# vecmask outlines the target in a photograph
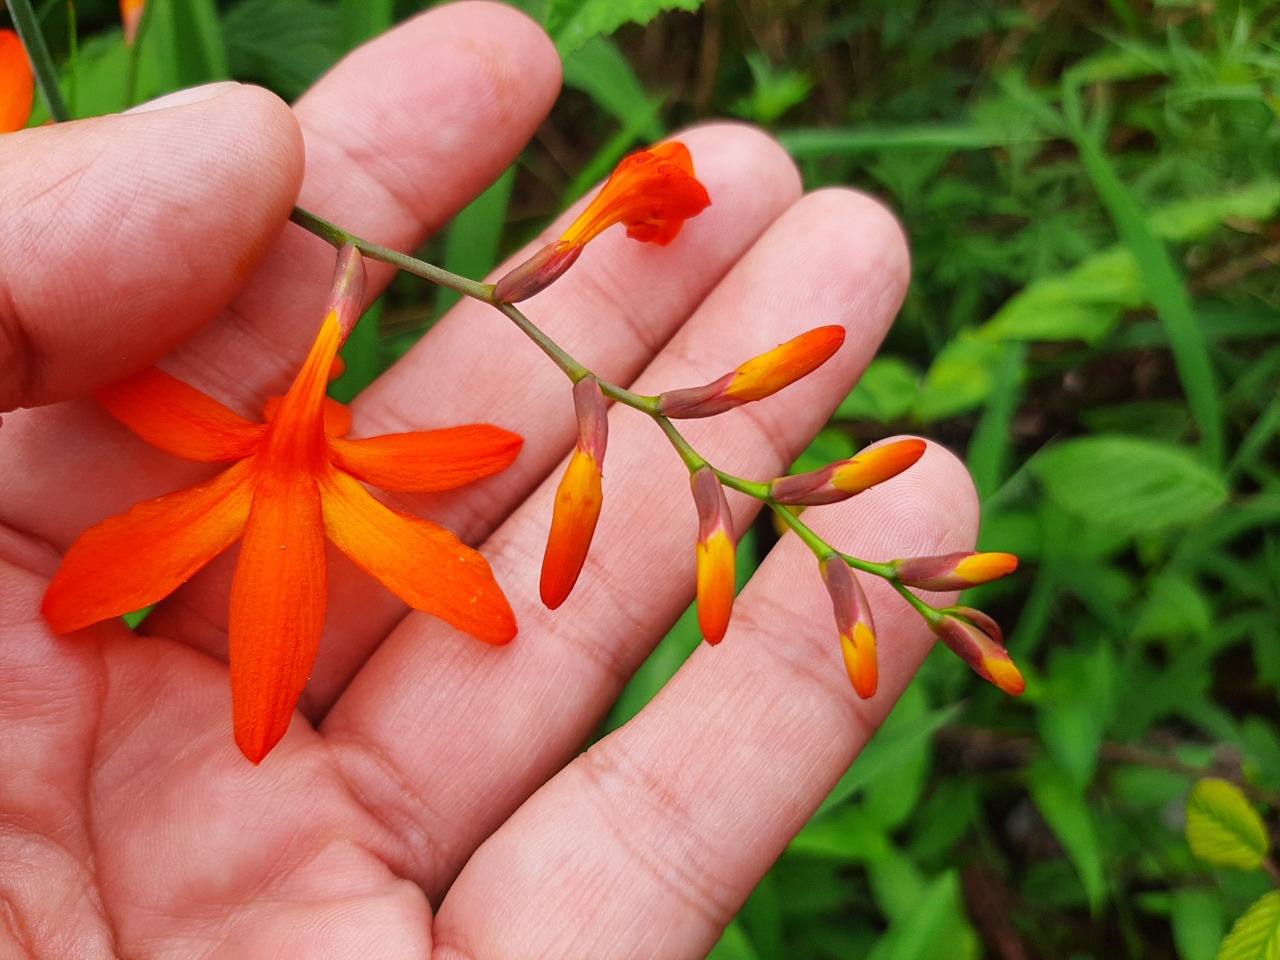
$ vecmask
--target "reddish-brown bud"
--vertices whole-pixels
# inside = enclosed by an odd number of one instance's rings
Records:
[[[943,615],[933,626],[934,633],[978,674],[1005,692],[1015,696],[1022,694],[1025,689],[1025,680],[1004,647],[1001,630],[994,620],[981,611],[967,607],[959,606],[942,611]]]
[[[873,697],[878,685],[878,669],[875,633],[869,606],[853,572],[845,561],[836,555],[820,560],[820,570],[830,595],[847,672],[856,693],[864,699]]]
[[[932,591],[961,590],[998,579],[1014,571],[1019,563],[1017,557],[1009,553],[989,552],[957,552],[938,556],[907,558],[893,561],[898,581],[904,585]]]
[[[534,256],[515,267],[501,278],[495,286],[494,295],[497,300],[507,303],[516,303],[527,299],[544,289],[565,273],[574,263],[583,249],[582,245],[574,245],[559,240],[542,247]]]
[[[863,452],[851,459],[834,462],[816,471],[778,478],[770,483],[770,494],[777,503],[811,506],[838,502],[849,498],[904,471],[920,459],[927,446],[923,440],[912,438],[893,442]]]

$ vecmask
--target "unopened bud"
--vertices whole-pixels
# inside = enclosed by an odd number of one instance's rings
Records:
[[[723,489],[713,470],[704,466],[691,474],[691,485],[699,520],[697,547],[697,607],[700,630],[708,643],[718,644],[726,632],[731,616],[736,582],[735,571],[735,548],[732,519]]]
[[[998,579],[1014,571],[1018,564],[1018,558],[1013,554],[994,552],[957,552],[938,556],[901,559],[893,562],[897,580],[904,585],[932,591],[961,590]]]
[[[923,440],[912,438],[890,443],[865,451],[850,459],[834,462],[816,471],[778,478],[770,483],[770,496],[780,504],[812,506],[840,502],[899,474],[917,462],[928,447]]]
[[[853,572],[845,561],[836,555],[820,560],[820,570],[830,595],[841,644],[843,657],[850,681],[859,697],[866,699],[874,695],[878,685],[878,669],[875,633],[869,606]]]
[[[543,247],[530,258],[514,268],[500,279],[495,285],[494,296],[499,302],[514,303],[526,300],[544,289],[565,273],[574,263],[582,251],[583,244],[573,244],[562,241],[556,241]]]
[[[954,607],[942,612],[944,616],[932,626],[935,634],[977,673],[1006,693],[1017,696],[1025,691],[1025,680],[1004,647],[1002,633],[994,620],[981,611],[966,607]]]

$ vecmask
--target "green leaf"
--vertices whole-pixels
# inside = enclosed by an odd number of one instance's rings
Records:
[[[841,404],[836,414],[836,419],[851,420],[869,420],[884,423],[896,420],[906,415],[915,401],[920,386],[920,374],[914,367],[898,357],[884,356],[873,359],[853,390]]]
[[[1132,534],[1153,531],[1201,519],[1219,507],[1227,498],[1227,489],[1220,475],[1202,465],[1199,455],[1183,447],[1139,438],[1115,435],[1101,435],[1065,441],[1042,451],[1030,464],[1050,499],[1065,510],[1103,526]]]
[[[1264,180],[1232,192],[1223,192],[1179,202],[1154,211],[1149,219],[1151,229],[1159,236],[1175,242],[1193,240],[1208,234],[1229,219],[1263,223],[1270,220],[1280,208],[1280,181]]]
[[[1222,898],[1216,891],[1192,888],[1182,888],[1173,891],[1169,918],[1175,946],[1179,960],[1213,960],[1223,937],[1224,920]]]
[[[1125,310],[1139,307],[1144,301],[1142,280],[1133,256],[1127,248],[1117,247],[1088,257],[1070,271],[1033,282],[1008,301],[975,335],[986,340],[1080,340],[1090,344],[1096,343],[1106,335]]]
[[[585,92],[603,110],[627,128],[634,128],[636,119],[642,117],[642,125],[634,131],[648,141],[658,140],[664,132],[656,114],[663,98],[649,97],[630,63],[613,42],[603,37],[594,37],[564,59],[564,85]]]
[[[1002,364],[1006,348],[1004,344],[979,340],[970,333],[963,332],[939,351],[925,378],[913,410],[915,416],[925,422],[947,418],[976,408],[986,400],[993,388],[994,373]]]
[[[454,273],[476,279],[483,279],[496,265],[502,232],[505,225],[510,196],[515,180],[515,168],[511,167],[457,215],[449,225],[445,241],[444,268]],[[457,292],[441,287],[437,296],[436,315],[441,316],[462,297]]]
[[[544,24],[564,58],[594,37],[611,34],[622,25],[631,22],[646,24],[661,12],[677,9],[696,13],[703,0],[550,0]]]
[[[1280,960],[1280,891],[1273,891],[1257,900],[1234,925],[1222,943],[1217,955],[1217,960]]]
[[[1229,782],[1218,778],[1204,778],[1194,785],[1187,802],[1186,836],[1195,856],[1209,865],[1242,869],[1258,869],[1269,850],[1269,839],[1260,816],[1238,788]]]
[[[1067,777],[1051,763],[1040,761],[1032,764],[1027,773],[1028,784],[1037,807],[1065,850],[1081,881],[1091,913],[1096,915],[1105,898],[1106,890],[1102,862],[1102,849],[1093,814],[1083,794],[1074,789]]]
[[[717,944],[707,956],[707,960],[759,960],[759,955],[755,950],[745,930],[739,921],[735,920],[729,923]]]
[[[1025,131],[1008,131],[973,125],[954,125],[930,124],[921,126],[879,127],[862,125],[837,129],[797,129],[778,133],[780,142],[796,158],[849,155],[874,151],[921,148],[948,150],[982,150],[1014,143],[1036,142],[1041,138],[1028,137]]]

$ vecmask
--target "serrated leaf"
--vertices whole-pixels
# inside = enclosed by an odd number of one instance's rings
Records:
[[[563,58],[594,37],[611,34],[625,23],[633,22],[644,25],[664,11],[680,9],[689,12],[697,12],[703,0],[551,0],[546,14],[545,27],[555,42]]]
[[[1200,455],[1184,447],[1140,438],[1115,435],[1101,435],[1065,441],[1042,451],[1030,464],[1051,500],[1063,509],[1095,523],[1132,534],[1154,531],[1198,520],[1208,515],[1227,499],[1227,487],[1219,474],[1203,465]]]
[[[1234,925],[1223,941],[1217,955],[1217,960],[1280,960],[1280,891],[1273,891],[1257,900]]]
[[[1186,835],[1193,853],[1202,861],[1214,866],[1255,869],[1260,866],[1269,849],[1269,838],[1260,816],[1238,788],[1227,781],[1216,778],[1207,778],[1196,782],[1187,801]]]

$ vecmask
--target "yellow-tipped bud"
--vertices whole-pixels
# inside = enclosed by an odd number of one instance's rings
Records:
[[[704,386],[667,391],[658,397],[658,411],[669,418],[690,419],[712,416],[741,405],[772,395],[814,371],[838,351],[845,338],[844,327],[826,326],[811,330],[743,364],[734,371]]]
[[[812,506],[839,502],[900,474],[918,461],[928,446],[923,440],[911,438],[890,443],[865,451],[850,459],[834,462],[816,471],[775,479],[770,485],[770,493],[774,500],[782,504]]]
[[[551,527],[543,561],[540,583],[540,597],[548,609],[555,609],[565,601],[575,585],[590,547],[602,505],[602,466],[607,440],[607,409],[597,381],[592,377],[586,377],[574,386],[574,396],[579,432],[578,445],[557,489]]]
[[[735,568],[735,550],[732,519],[722,487],[711,467],[702,467],[691,475],[691,485],[699,519],[699,531],[697,543],[697,605],[700,630],[708,643],[718,644],[725,634],[730,620],[736,583]]]
[[[893,561],[898,581],[905,585],[927,590],[940,591],[961,590],[998,579],[1014,571],[1018,564],[1017,556],[1007,553],[988,553],[959,552],[939,556],[902,559]]]
[[[843,658],[850,681],[859,697],[866,699],[874,695],[878,685],[878,668],[874,627],[866,598],[853,572],[843,559],[834,555],[820,560],[820,571],[831,598],[836,624],[840,637]]]
[[[942,611],[943,616],[933,627],[934,633],[978,674],[1006,693],[1016,696],[1025,692],[1025,680],[1004,647],[1002,633],[994,620],[980,611],[968,607],[958,606]]]

